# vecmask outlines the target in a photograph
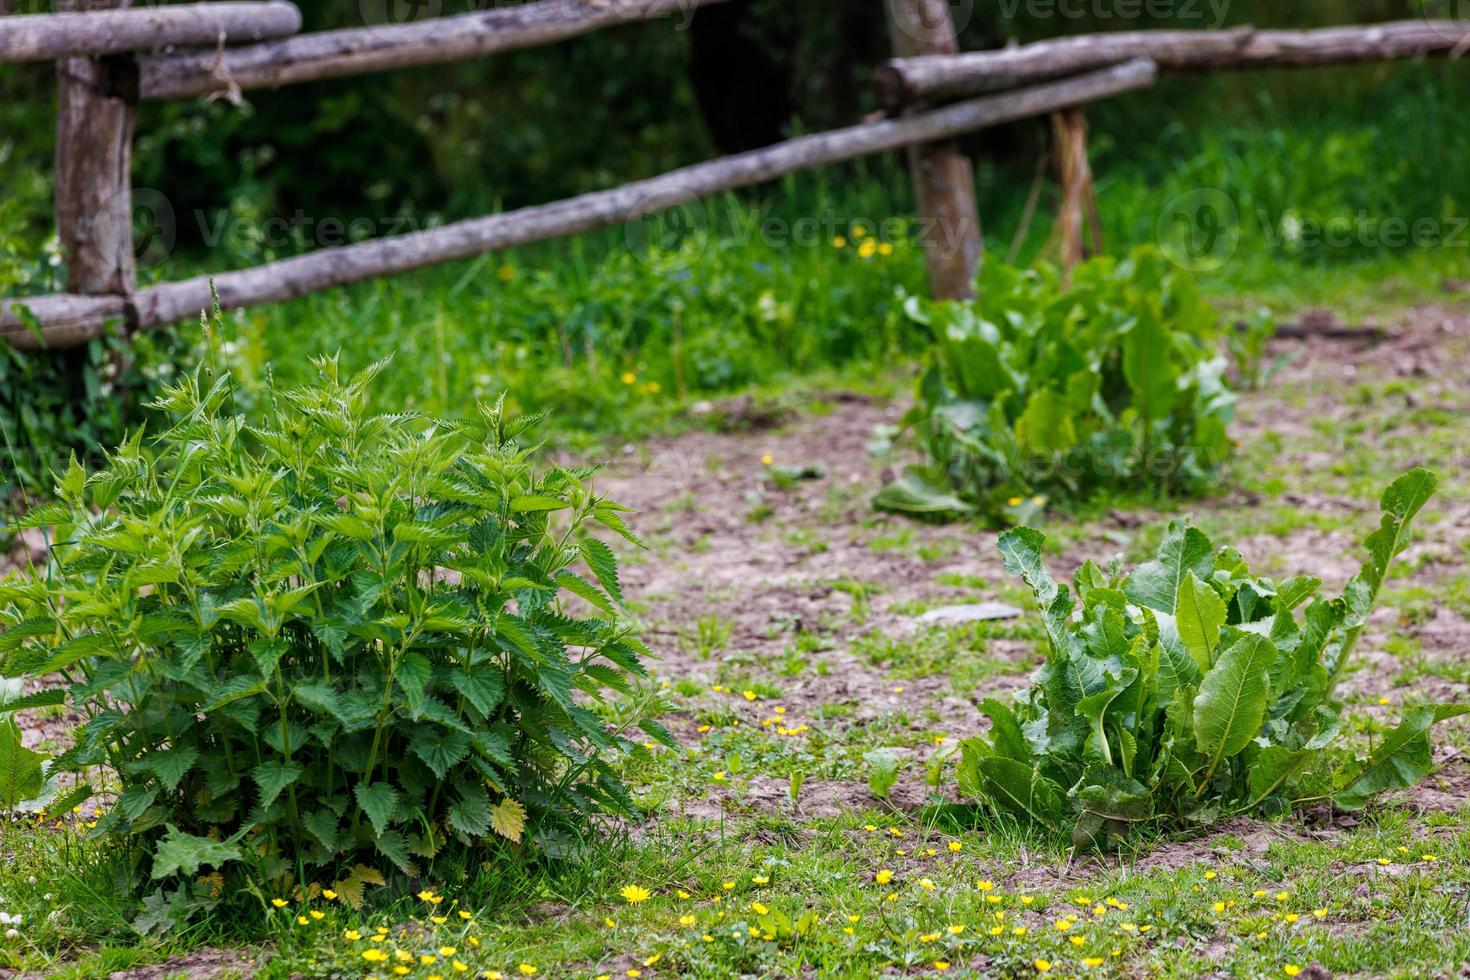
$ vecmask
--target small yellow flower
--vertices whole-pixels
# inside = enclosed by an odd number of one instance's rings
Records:
[[[1028,895],[1023,895],[1020,899],[1023,905],[1027,906],[1031,905],[1034,901],[1034,896]]]
[[[311,910],[309,913],[311,919],[318,921],[322,920],[325,916],[325,913],[318,910]]]
[[[1058,919],[1054,921],[1054,928],[1059,931],[1067,931],[1072,927],[1072,923],[1066,919]]]
[[[851,229],[853,237],[861,239],[868,235],[868,230],[864,224],[856,224]]]
[[[1222,901],[1217,901],[1212,906],[1212,910],[1217,914],[1225,912],[1225,903]]]
[[[610,917],[605,917],[604,924],[606,928],[615,928],[617,924],[616,920]]]
[[[683,900],[687,900],[691,897],[690,893],[681,889],[676,891],[676,895],[679,899]]]
[[[894,875],[893,871],[888,869],[884,869],[877,872],[875,876],[876,883],[883,885],[888,884],[892,879]]]
[[[1037,972],[1045,973],[1051,969],[1051,965],[1050,961],[1039,958],[1034,961],[1033,965]]]
[[[883,256],[887,257],[892,255],[894,251],[893,246],[889,243],[880,243],[878,247],[878,253]]]
[[[959,936],[965,931],[965,926],[961,924],[951,924],[946,928],[950,935]]]
[[[1281,891],[1275,894],[1275,899],[1278,901],[1285,901],[1289,898],[1289,893],[1285,891]]]
[[[637,382],[637,375],[633,372],[629,371],[623,373],[620,379],[623,384],[631,386]]]
[[[946,971],[950,968],[950,963],[946,961],[936,960],[933,965],[937,972],[942,972]]]
[[[767,466],[771,466],[774,462],[774,456],[770,453],[762,454],[761,461],[762,465]]]
[[[350,941],[359,941],[361,938],[361,933],[357,930],[347,930],[344,934],[345,938]]]
[[[1421,861],[1431,863],[1437,862],[1437,856],[1430,854],[1423,854],[1420,859]]]
[[[1295,964],[1287,963],[1284,967],[1285,974],[1289,977],[1297,977],[1301,972],[1301,967]]]
[[[1386,705],[1390,704],[1390,699],[1387,697],[1381,697],[1376,700],[1379,705]]]
[[[752,902],[750,908],[758,915],[763,916],[769,913],[769,907],[760,902]]]
[[[949,852],[956,853],[963,851],[963,844],[958,841],[951,841],[948,846]]]
[[[1084,957],[1082,960],[1083,965],[1092,968],[1100,966],[1104,963],[1104,959],[1100,957]]]
[[[1325,908],[1314,909],[1312,914],[1317,918],[1324,918],[1327,914],[1328,910]]]
[[[993,890],[995,886],[990,880],[983,880],[977,883],[977,888],[983,892],[989,892]]]
[[[431,965],[437,961],[437,957],[435,955],[426,953],[421,955],[418,957],[420,964],[426,966]]]
[[[522,963],[518,965],[518,971],[522,974],[528,976],[534,975],[538,972],[536,967],[534,965],[527,963]]]
[[[732,881],[727,881],[722,883],[722,888],[726,891],[732,891],[736,886],[736,882]]]
[[[516,271],[509,265],[501,265],[497,271],[497,276],[502,281],[509,281],[513,279]]]
[[[764,885],[768,884],[770,880],[769,876],[756,876],[752,878],[752,882],[757,885]]]
[[[432,902],[435,897],[435,893],[430,890],[424,890],[417,893],[417,897],[421,900],[428,902]]]
[[[376,947],[372,947],[363,951],[362,958],[370,962],[380,962],[387,959],[388,955]]]
[[[694,925],[696,920],[693,915],[686,914],[680,917],[679,921],[682,926],[689,927]]]
[[[278,898],[273,898],[270,903],[276,908],[283,908],[288,905],[288,901]]]
[[[627,885],[620,891],[620,895],[630,904],[638,904],[648,899],[651,894],[648,890],[637,885]]]
[[[335,900],[337,897],[337,893],[331,889],[323,889],[322,896],[328,900]]]
[[[1217,873],[1214,871],[1205,871],[1204,877],[1208,880],[1212,880],[1217,877]]]
[[[720,771],[713,774],[713,780],[717,782],[722,782],[726,780],[726,772]]]
[[[747,689],[742,691],[742,697],[749,702],[754,702],[757,698],[757,694],[752,690]]]
[[[1079,947],[1085,944],[1085,937],[1078,935],[1074,935],[1069,937],[1071,944]]]
[[[937,886],[935,884],[930,878],[921,878],[918,883],[920,887],[927,891],[931,891],[935,890]]]
[[[661,954],[654,954],[643,960],[643,967],[651,967],[661,960]]]
[[[307,925],[309,921],[306,916],[298,915],[296,920],[299,925]]]
[[[845,248],[848,242],[844,236],[838,235],[833,238],[832,243],[833,247],[837,249],[841,249]]]

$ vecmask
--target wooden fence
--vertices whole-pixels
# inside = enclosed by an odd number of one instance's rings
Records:
[[[123,0],[63,0],[70,9],[54,14],[0,16],[0,61],[57,60],[56,219],[72,292],[11,300],[0,314],[0,340],[21,346],[81,344],[114,326],[125,332],[155,328],[195,316],[208,304],[211,279],[226,309],[275,302],[344,284],[617,224],[727,190],[866,155],[908,148],[920,218],[946,231],[926,246],[932,290],[940,298],[966,295],[980,257],[981,242],[971,166],[954,141],[958,135],[1029,117],[1058,113],[1058,132],[1077,140],[1087,129],[1076,106],[1150,85],[1161,71],[1314,64],[1461,53],[1470,45],[1470,28],[1458,23],[1421,21],[1311,32],[1149,32],[1078,37],[997,52],[960,54],[946,0],[885,0],[897,57],[878,71],[876,82],[890,116],[683,168],[617,188],[418,232],[318,250],[247,270],[137,287],[132,241],[131,146],[138,100],[221,96],[238,99],[245,90],[489,55],[549,43],[618,23],[668,16],[722,0],[546,0],[406,24],[300,34],[300,13],[285,1],[198,3],[133,10]],[[1086,179],[1085,143],[1067,151],[1067,180]],[[1068,186],[1063,201],[1077,208],[1088,195]]]

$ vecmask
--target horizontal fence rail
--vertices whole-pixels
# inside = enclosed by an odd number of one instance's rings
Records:
[[[541,0],[533,3],[407,23],[310,33],[283,40],[229,50],[182,53],[142,59],[140,63],[140,97],[152,100],[178,99],[220,92],[240,91],[481,57],[541,45],[621,23],[653,19],[672,14],[689,14],[694,8],[726,0]]]
[[[1321,66],[1463,53],[1470,48],[1470,22],[1410,20],[1375,25],[1304,30],[1258,30],[1248,27],[1218,31],[1159,30],[1071,36],[1002,50],[895,59],[879,67],[874,74],[881,102],[892,109],[918,101],[940,101],[1009,89],[1137,58],[1150,58],[1166,73]]]
[[[252,43],[289,36],[299,31],[303,20],[295,4],[271,0],[267,2],[228,2],[96,11],[0,16],[0,63],[53,60],[66,57],[107,55],[169,47]]]
[[[1103,70],[1018,91],[978,98],[902,118],[869,122],[675,170],[661,176],[551,204],[534,206],[419,232],[312,252],[249,269],[152,286],[139,290],[134,297],[57,295],[10,301],[0,317],[0,337],[17,346],[36,346],[36,339],[12,308],[25,306],[38,323],[48,346],[76,345],[101,334],[106,320],[118,321],[133,329],[150,329],[195,316],[209,305],[211,277],[224,308],[242,308],[290,299],[319,290],[535,242],[612,226],[728,190],[760,183],[794,172],[955,136],[1150,86],[1158,73],[1152,61],[1138,59]]]

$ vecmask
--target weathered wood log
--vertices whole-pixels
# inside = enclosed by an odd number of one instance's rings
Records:
[[[175,45],[207,45],[252,43],[294,34],[301,28],[301,14],[294,4],[280,0],[265,2],[204,3],[124,9],[13,15],[0,19],[0,63],[45,60],[81,56],[96,56],[159,49]]]
[[[973,295],[973,284],[984,249],[975,194],[972,161],[962,153],[954,138],[944,141],[914,145],[908,149],[909,166],[915,189],[916,211],[921,220],[929,223],[930,233],[923,241],[932,296],[937,299],[965,299]],[[923,55],[951,56],[959,51],[956,30],[946,0],[887,0],[888,19],[895,52],[899,57]]]
[[[100,58],[65,58],[57,62],[58,106],[54,187],[56,226],[73,291],[85,295],[108,293],[130,295],[135,283],[130,172],[137,94],[137,66],[129,55],[110,55]],[[121,6],[128,0],[83,0],[68,5],[90,9]],[[95,14],[78,12],[53,16],[87,17]],[[97,17],[120,11],[98,11]]]
[[[724,0],[541,0],[521,5],[497,7],[484,11],[406,23],[320,32],[224,51],[196,51],[142,60],[141,91],[144,99],[173,99],[246,90],[480,57],[545,44],[612,25],[674,14],[692,16],[695,7]]]
[[[1470,24],[1451,21],[1408,20],[1372,25],[1306,30],[1259,30],[1249,27],[1218,31],[1165,30],[1078,35],[994,51],[895,59],[875,70],[875,81],[881,102],[892,109],[918,101],[939,101],[1004,90],[1140,57],[1152,58],[1164,74],[1264,68],[1307,67],[1463,53],[1470,44]]]
[[[617,225],[735,188],[759,184],[792,172],[950,138],[964,133],[1149,86],[1157,73],[1151,62],[1138,60],[1097,72],[1020,91],[966,101],[910,117],[866,123],[684,168],[661,176],[551,204],[534,206],[409,234],[321,250],[213,277],[223,307],[235,309],[285,300],[325,289],[535,242]],[[6,301],[0,311],[0,337],[20,346],[35,346],[35,339],[12,308],[23,304],[39,323],[49,345],[77,344],[101,332],[105,318],[133,317],[142,330],[194,317],[210,303],[209,276],[139,289],[130,305],[120,297],[105,299],[65,295]]]

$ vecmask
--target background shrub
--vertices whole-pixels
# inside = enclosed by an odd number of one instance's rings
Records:
[[[875,502],[882,509],[911,513],[1016,512],[1037,494],[1079,499],[1102,487],[1194,491],[1213,481],[1232,450],[1226,428],[1233,416],[1234,398],[1225,385],[1218,314],[1200,298],[1189,274],[1172,265],[1156,250],[1145,248],[1123,262],[1100,257],[1076,268],[1071,286],[1063,286],[1056,270],[1021,271],[993,261],[984,264],[975,301],[934,303],[911,297],[908,315],[932,328],[935,343],[903,426],[925,459],[879,493]]]
[[[90,477],[75,462],[59,480],[56,502],[30,511],[24,524],[55,529],[50,568],[0,583],[0,673],[40,688],[2,710],[61,703],[83,715],[72,747],[50,762],[50,781],[82,781],[57,807],[70,807],[96,788],[118,793],[97,831],[126,837],[151,849],[154,879],[221,865],[280,887],[295,876],[337,881],[339,893],[359,896],[380,865],[413,874],[462,862],[487,838],[541,838],[631,804],[603,757],[630,745],[623,732],[640,723],[650,738],[669,739],[654,720],[660,697],[641,685],[643,648],[625,617],[614,553],[587,531],[598,526],[633,539],[616,506],[593,493],[589,470],[535,470],[517,439],[529,425],[485,404],[456,423],[365,410],[368,385],[386,364],[343,379],[334,360],[322,360],[315,386],[265,393],[257,425],[235,412],[230,380],[203,381],[198,373],[165,390],[156,406],[173,424],[150,443],[137,434]]]

